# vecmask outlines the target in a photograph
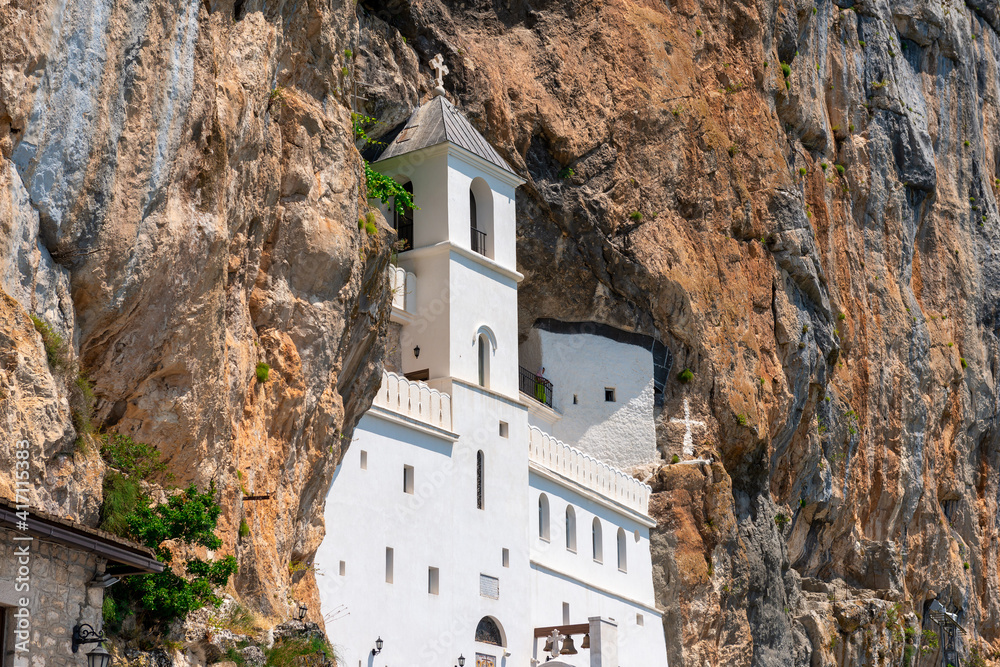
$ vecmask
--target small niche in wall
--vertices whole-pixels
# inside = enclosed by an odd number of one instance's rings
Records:
[[[367,451],[361,449],[360,454],[360,469],[367,470],[368,463],[367,456]]]
[[[439,595],[439,568],[433,567],[429,567],[428,572],[428,593],[432,595]]]
[[[570,605],[566,602],[562,602],[562,621],[564,625],[568,625],[570,622]]]
[[[605,387],[604,392],[606,402],[616,402],[616,392],[614,387]]]
[[[339,575],[341,576],[345,576],[346,574],[346,562],[342,560],[340,561],[339,562]]]
[[[403,486],[404,493],[410,494],[414,494],[414,470],[413,466],[404,465]]]
[[[509,567],[509,548],[502,548],[502,565],[505,569]]]
[[[578,404],[578,396],[577,394],[573,394],[572,404]]]
[[[499,425],[499,433],[500,437],[504,438],[508,438],[509,428],[508,423],[500,420]]]
[[[639,626],[644,626],[644,618],[642,614],[637,613],[636,616],[636,624]]]

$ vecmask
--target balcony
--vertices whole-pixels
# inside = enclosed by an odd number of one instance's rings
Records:
[[[523,367],[519,367],[519,388],[520,392],[551,408],[552,407],[553,385],[546,379],[538,376],[534,373]]]
[[[450,432],[452,427],[451,399],[450,395],[431,388],[425,383],[411,381],[395,373],[383,371],[382,383],[378,393],[373,400],[373,405],[410,419]]]
[[[471,227],[471,250],[487,257],[487,248],[486,243],[487,235],[485,232],[481,231],[474,227]]]
[[[623,471],[600,461],[560,441],[532,425],[529,429],[529,461],[540,467],[553,472],[601,495],[644,515],[648,515],[648,507],[651,487],[636,479]]]

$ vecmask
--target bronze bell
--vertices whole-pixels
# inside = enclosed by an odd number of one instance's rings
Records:
[[[574,655],[578,653],[574,645],[573,640],[571,636],[567,636],[562,646],[562,650],[560,652],[561,655]]]
[[[585,634],[584,638],[581,644],[581,648],[585,649],[589,649],[590,647],[590,640],[589,633]]]
[[[551,637],[548,637],[544,646],[543,651],[547,653],[552,651],[553,645]]]

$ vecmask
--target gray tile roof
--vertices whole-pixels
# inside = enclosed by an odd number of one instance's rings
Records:
[[[367,153],[366,158],[373,161],[381,161],[447,142],[463,148],[504,170],[516,175],[511,167],[471,124],[463,114],[443,96],[437,96],[417,109],[406,123],[388,135],[385,147],[376,154]]]

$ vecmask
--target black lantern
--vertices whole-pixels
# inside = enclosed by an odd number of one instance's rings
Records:
[[[109,667],[111,660],[111,654],[98,644],[99,645],[89,652],[87,657],[88,667]]]
[[[458,666],[460,667],[464,667],[465,663],[466,659],[465,661],[464,655],[460,655],[460,656],[458,660]]]
[[[413,351],[415,358],[418,358],[420,353],[420,349],[419,345],[418,345],[414,347]]]
[[[106,641],[106,637],[101,633],[95,630],[91,625],[78,623],[72,630],[72,652],[77,653],[80,646],[90,644],[97,644]]]
[[[380,636],[379,636],[375,643],[376,648],[371,651],[373,656],[380,654],[383,646],[383,641]]]
[[[298,620],[303,621],[306,615],[307,611],[307,607],[304,603],[298,607]]]

